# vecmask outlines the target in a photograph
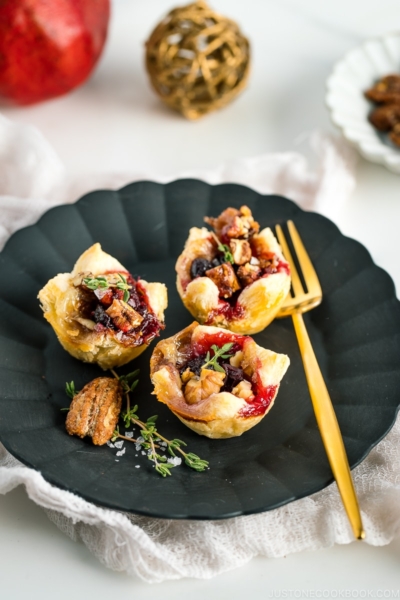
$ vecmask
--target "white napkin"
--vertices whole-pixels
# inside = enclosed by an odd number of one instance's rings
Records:
[[[31,499],[46,510],[49,517],[59,528],[75,540],[82,540],[101,562],[113,569],[135,574],[149,583],[184,577],[207,578],[242,565],[255,556],[281,557],[292,552],[318,549],[338,543],[348,543],[354,540],[335,484],[316,494],[267,513],[221,521],[173,521],[134,516],[100,508],[72,494],[52,486],[43,479],[40,473],[22,465],[0,445],[0,493],[6,493],[22,483]],[[15,125],[0,115],[0,206],[1,210],[0,245],[17,229],[34,222],[45,210],[57,204],[74,201],[80,195],[93,189],[107,187],[116,188],[137,179],[173,180],[179,177],[196,177],[212,183],[233,182],[247,185],[262,193],[278,193],[292,198],[304,208],[316,210],[333,219],[354,188],[353,168],[354,154],[335,139],[317,134],[312,136],[311,145],[317,157],[317,168],[311,171],[304,157],[296,153],[271,154],[230,162],[211,171],[192,171],[161,179],[153,174],[129,174],[93,175],[82,181],[70,181],[62,164],[50,145],[35,128]],[[353,473],[369,544],[382,545],[392,540],[400,525],[400,426],[398,422],[386,437]]]

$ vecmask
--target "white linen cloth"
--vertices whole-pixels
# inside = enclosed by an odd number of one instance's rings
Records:
[[[54,487],[44,480],[40,473],[23,466],[0,445],[0,493],[4,494],[21,484],[25,485],[29,497],[45,509],[50,519],[64,532],[75,540],[82,540],[106,567],[136,575],[149,583],[184,577],[207,578],[242,565],[255,556],[280,557],[293,552],[316,549],[350,542],[354,539],[335,484],[316,494],[266,513],[220,521],[181,521],[156,519],[130,515],[98,507],[73,494]],[[108,187],[115,188],[139,179],[173,180],[179,177],[196,177],[212,183],[233,182],[247,185],[262,193],[278,193],[292,198],[304,208],[316,210],[332,218],[350,195],[355,184],[353,174],[354,153],[332,138],[316,134],[311,137],[311,145],[317,156],[316,167],[313,171],[303,156],[296,153],[267,154],[259,157],[233,161],[211,171],[195,171],[164,178],[139,173],[94,175],[83,181],[70,181],[58,156],[39,132],[32,127],[17,125],[0,116],[0,208],[1,212],[0,245],[18,228],[35,222],[42,213],[52,206],[66,202],[72,202],[82,194],[93,189]],[[380,545],[389,543],[400,529],[400,424],[399,420],[383,441],[375,447],[353,474],[367,536],[366,543]]]

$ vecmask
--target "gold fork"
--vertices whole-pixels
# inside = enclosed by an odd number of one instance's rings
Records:
[[[354,534],[357,539],[365,538],[358,502],[350,472],[347,456],[334,409],[307,332],[302,314],[320,304],[322,300],[322,290],[316,273],[293,221],[288,221],[287,225],[307,289],[305,293],[283,232],[281,226],[276,225],[276,232],[284,255],[290,266],[291,272],[293,296],[288,296],[277,317],[283,317],[291,315],[298,342],[315,415],[326,453]]]

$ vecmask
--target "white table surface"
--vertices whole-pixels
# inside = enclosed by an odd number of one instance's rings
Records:
[[[365,38],[381,34],[396,26],[400,12],[398,0],[340,0],[325,2],[314,0],[246,0],[215,0],[213,7],[237,20],[252,41],[254,64],[248,90],[231,106],[196,123],[189,123],[162,106],[149,87],[143,65],[143,43],[156,22],[171,6],[170,0],[133,1],[115,0],[108,44],[96,73],[85,86],[66,97],[29,108],[3,110],[5,115],[19,122],[35,124],[51,142],[72,176],[103,172],[142,172],[167,175],[196,167],[212,167],[228,159],[256,155],[270,151],[298,150],[307,153],[306,134],[316,128],[333,132],[324,103],[324,84],[334,62]],[[279,559],[256,558],[242,568],[207,581],[186,580],[163,583],[152,587],[134,578],[105,569],[82,544],[75,543],[59,532],[40,509],[28,499],[24,488],[19,488],[0,498],[0,598],[6,600],[25,598],[46,600],[53,597],[80,600],[90,596],[101,600],[112,597],[141,598],[150,593],[167,599],[186,597],[189,592],[192,599],[241,598],[245,595],[257,599],[272,598],[399,597],[400,580],[399,567],[400,539],[380,549],[360,543],[292,555]],[[390,273],[399,287],[400,279],[398,226],[400,222],[399,177],[378,166],[360,159],[357,171],[357,190],[335,220],[343,232],[357,239],[368,247],[375,261]]]

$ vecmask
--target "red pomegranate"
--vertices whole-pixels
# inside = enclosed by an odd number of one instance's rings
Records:
[[[7,103],[24,105],[31,104],[65,94],[86,80],[100,56],[106,38],[110,9],[109,0],[0,0],[0,100]]]

